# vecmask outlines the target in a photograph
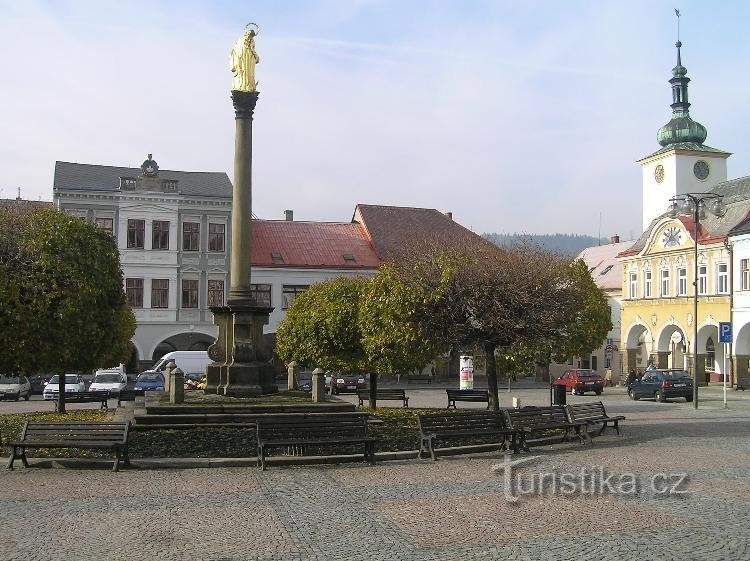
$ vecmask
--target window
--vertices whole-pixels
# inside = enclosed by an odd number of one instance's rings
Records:
[[[713,339],[709,337],[706,343],[705,358],[705,370],[710,371],[714,371],[715,367],[715,347]]]
[[[152,249],[169,249],[169,231],[170,223],[167,221],[153,221],[152,226]]]
[[[604,368],[606,369],[610,369],[611,367],[611,356],[609,353],[605,353],[605,357]]]
[[[716,294],[728,294],[729,290],[728,279],[728,263],[720,263],[717,267]]]
[[[177,191],[178,181],[176,180],[164,180],[163,183],[163,190],[166,192],[175,192]]]
[[[153,279],[151,282],[151,308],[168,308],[169,283],[168,279]]]
[[[256,306],[267,307],[271,307],[271,284],[251,284],[250,287]]]
[[[741,284],[741,290],[750,290],[750,259],[740,259]]]
[[[652,291],[652,273],[649,269],[644,272],[644,298],[651,298],[653,294]]]
[[[144,249],[144,243],[145,221],[143,220],[128,219],[127,224],[127,248]]]
[[[590,364],[591,362],[591,369],[593,370],[597,370],[597,356],[593,355],[591,355]]]
[[[225,224],[209,223],[208,246],[209,251],[218,252],[225,252]]]
[[[633,299],[637,298],[637,274],[635,273],[630,273],[630,293],[629,295],[631,299]]]
[[[111,235],[113,234],[113,219],[109,218],[97,218],[95,221],[96,226],[100,229],[105,231]]]
[[[573,357],[569,357],[568,360],[567,364],[570,366],[573,366],[574,362],[574,361]]]
[[[687,272],[686,268],[679,268],[677,272],[677,296],[683,296],[687,295]]]
[[[707,266],[702,265],[698,267],[698,292],[701,296],[707,294]]]
[[[143,278],[126,278],[126,294],[128,305],[132,308],[143,308]]]
[[[182,308],[198,308],[198,290],[199,280],[183,279],[182,284]]]
[[[661,282],[660,284],[661,288],[660,297],[668,297],[670,294],[670,273],[668,269],[662,269],[661,272]]]
[[[200,224],[195,222],[183,222],[183,251],[198,251],[200,246]]]
[[[208,306],[224,306],[224,280],[208,280]]]
[[[308,285],[283,285],[282,290],[282,310],[288,310],[295,298],[305,290],[308,288]]]
[[[607,266],[598,274],[601,276],[606,275],[614,266],[615,265],[611,264]]]
[[[137,182],[135,178],[129,177],[120,177],[120,190],[135,190]]]

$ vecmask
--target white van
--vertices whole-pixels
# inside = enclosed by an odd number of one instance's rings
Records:
[[[165,375],[166,366],[170,361],[174,362],[179,369],[181,369],[186,379],[198,379],[204,375],[206,366],[212,363],[207,351],[174,351],[166,354],[153,365],[147,372],[159,372]]]

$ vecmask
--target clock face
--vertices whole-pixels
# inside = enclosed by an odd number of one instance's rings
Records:
[[[708,177],[710,169],[709,168],[708,163],[702,160],[698,160],[694,165],[693,171],[696,178],[700,180],[704,180]]]
[[[664,177],[664,167],[660,164],[658,165],[657,165],[654,171],[654,176],[657,183],[661,183],[663,181]]]
[[[674,227],[670,227],[663,233],[662,243],[665,248],[668,248],[678,246],[681,244],[681,232],[678,228]]]

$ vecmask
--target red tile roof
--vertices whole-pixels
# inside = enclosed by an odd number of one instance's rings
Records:
[[[311,268],[372,269],[378,268],[381,262],[371,244],[363,227],[356,223],[330,223],[262,220],[251,220],[251,266]],[[353,260],[344,259],[344,255],[352,256]]]

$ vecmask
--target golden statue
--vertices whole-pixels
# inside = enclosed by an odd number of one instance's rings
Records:
[[[258,34],[258,25],[251,23],[246,26],[246,30],[238,40],[231,52],[230,57],[230,68],[234,76],[232,91],[238,91],[253,92],[257,91],[257,82],[255,79],[255,65],[260,62],[255,47],[254,37]]]

